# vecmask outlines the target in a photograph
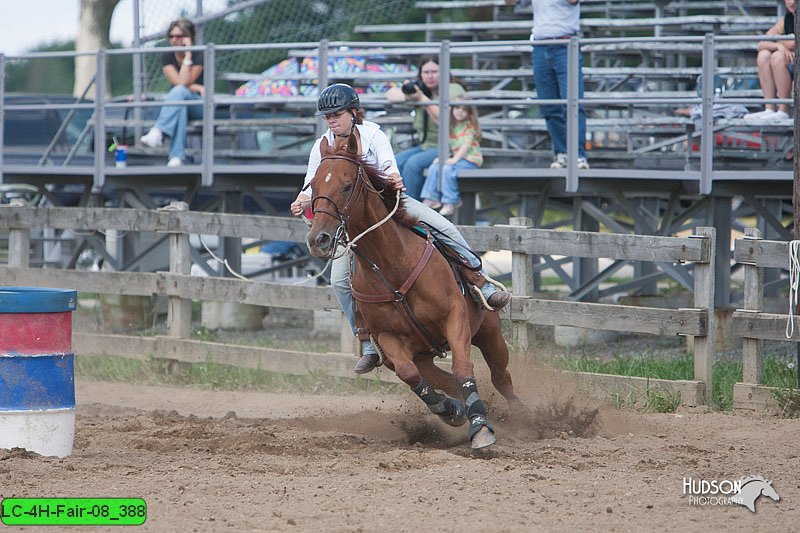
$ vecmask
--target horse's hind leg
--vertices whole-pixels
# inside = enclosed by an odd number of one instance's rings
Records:
[[[519,398],[515,394],[511,376],[508,370],[509,358],[508,348],[502,335],[499,317],[499,313],[488,313],[480,328],[472,340],[473,344],[479,348],[490,370],[492,385],[510,402],[515,403],[519,402]]]

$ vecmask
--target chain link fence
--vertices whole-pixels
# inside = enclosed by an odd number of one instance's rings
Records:
[[[414,8],[415,0],[223,0],[138,0],[140,12],[140,31],[143,46],[166,46],[165,33],[170,21],[183,16],[197,22],[203,43],[232,44],[295,42],[316,42],[323,38],[334,40],[359,40],[360,36],[352,33],[354,26],[365,23],[378,24],[400,21],[411,22],[424,20],[424,13]],[[258,73],[286,58],[286,50],[218,51],[215,64],[218,77],[228,72],[241,72]],[[145,63],[143,89],[147,92],[163,92],[169,88],[160,71],[160,59],[158,55],[147,54]]]

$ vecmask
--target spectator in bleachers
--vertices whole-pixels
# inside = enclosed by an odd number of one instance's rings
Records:
[[[533,16],[531,40],[566,39],[577,35],[580,29],[580,13],[579,0],[505,0],[506,4],[525,6],[533,4]],[[567,98],[567,47],[556,45],[534,46],[532,54],[534,81],[539,99],[554,100]],[[567,167],[566,105],[541,105],[541,112],[545,119],[552,146],[554,158],[551,168],[559,169]],[[579,108],[578,154],[577,165],[580,169],[589,169],[586,157],[586,117],[582,104]],[[583,98],[584,91],[582,69],[583,61],[581,56],[578,69],[579,97]]]
[[[424,171],[431,165],[437,154],[439,114],[439,105],[429,105],[415,108],[414,123],[416,145],[397,154],[396,159],[408,195],[419,200],[425,178]],[[387,93],[387,101],[397,103],[407,101],[424,102],[437,99],[439,91],[439,67],[438,58],[432,56],[422,57],[419,65],[417,80],[407,81],[402,88],[392,88]],[[449,88],[449,95],[451,100],[457,99],[465,94],[465,88],[458,83],[451,81]]]
[[[163,144],[163,135],[170,136],[170,146],[167,166],[173,167],[182,165],[184,160],[188,121],[202,118],[202,105],[182,106],[171,106],[165,105],[161,109],[154,127],[139,140],[145,146],[157,148]],[[161,57],[162,72],[172,87],[165,97],[165,101],[184,101],[201,99],[204,93],[204,88],[202,82],[203,62],[202,52],[188,51],[165,52]],[[195,38],[195,26],[191,21],[181,18],[170,23],[167,35],[171,47],[192,46]]]
[[[429,167],[421,195],[424,203],[433,209],[439,209],[440,214],[444,216],[452,216],[456,208],[461,205],[457,179],[459,171],[466,169],[476,168],[482,165],[483,159],[479,143],[481,135],[476,108],[461,101],[453,101],[451,108],[449,138],[450,142],[451,156],[446,159],[442,168],[441,190],[439,190],[439,163],[437,157]]]
[[[765,98],[769,99],[780,98],[790,98],[792,87],[792,78],[794,74],[795,52],[795,44],[793,40],[786,41],[760,41],[757,47],[757,62],[759,81]],[[790,118],[789,113],[789,105],[783,104],[765,104],[765,109],[759,112],[751,113],[744,116],[745,121],[758,122],[765,122],[778,121]],[[765,35],[787,35],[794,34],[794,24],[795,0],[785,0],[786,15],[779,20],[767,31]]]

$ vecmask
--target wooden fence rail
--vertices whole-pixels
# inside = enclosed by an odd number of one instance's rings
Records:
[[[330,287],[312,287],[216,277],[190,277],[189,234],[211,234],[230,237],[304,242],[307,228],[301,221],[290,218],[180,211],[129,209],[0,207],[0,225],[9,231],[8,266],[0,267],[0,277],[5,285],[26,285],[75,288],[79,291],[123,295],[166,295],[170,300],[167,324],[169,335],[147,338],[119,335],[76,334],[76,352],[87,354],[113,354],[142,359],[152,356],[195,362],[211,359],[217,362],[288,373],[304,373],[316,368],[334,375],[351,377],[352,356],[345,354],[315,354],[203,342],[189,339],[192,300],[232,302],[292,309],[338,309],[338,304]],[[506,226],[460,228],[477,251],[504,250],[512,251],[512,283],[515,295],[509,312],[514,328],[513,344],[522,351],[529,348],[527,325],[567,326],[666,336],[677,335],[694,336],[694,382],[657,382],[658,387],[679,391],[683,403],[694,405],[708,400],[712,389],[714,257],[715,229],[698,227],[697,234],[689,237],[669,237],[533,229],[531,219],[515,218]],[[663,264],[694,263],[694,306],[690,309],[669,309],[534,298],[532,269],[538,255],[552,255],[646,261]],[[91,272],[57,269],[28,268],[30,232],[46,228],[90,232],[113,230],[169,233],[170,272]],[[654,385],[646,380],[602,377],[601,382],[633,388],[644,382],[646,387]],[[352,351],[352,343],[342,343],[342,352]]]
[[[800,323],[796,317],[792,317],[794,328],[789,330],[791,336],[787,337],[787,314],[768,313],[763,311],[764,281],[764,268],[789,269],[790,249],[788,242],[763,240],[761,231],[756,228],[745,228],[745,237],[735,241],[734,260],[738,263],[744,264],[744,308],[733,312],[733,328],[736,333],[743,338],[743,369],[742,382],[734,384],[733,403],[735,409],[762,410],[776,405],[774,397],[775,389],[761,385],[763,377],[763,340],[789,341],[800,342]]]

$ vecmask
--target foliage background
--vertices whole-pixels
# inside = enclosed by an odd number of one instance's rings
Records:
[[[357,41],[369,38],[352,32],[355,25],[421,22],[425,20],[424,11],[414,8],[415,0],[267,0],[263,4],[223,16],[218,15],[227,9],[252,0],[203,0],[202,16],[210,19],[203,26],[204,43],[230,44],[292,42],[317,42],[321,39]],[[6,92],[72,94],[74,75],[72,57],[7,60]],[[164,35],[170,21],[180,17],[197,18],[195,0],[139,0],[141,34],[144,47],[168,46]],[[258,73],[286,58],[286,50],[218,52],[216,65],[218,77],[227,72],[241,72]],[[112,56],[109,65],[111,76],[111,96],[133,93],[131,56]],[[162,92],[167,88],[161,75],[158,54],[147,54],[145,62],[143,85],[145,92]],[[51,43],[35,48],[32,52],[75,50],[75,40]],[[407,34],[396,33],[375,35],[382,41],[421,40],[421,33]],[[112,43],[114,48],[130,47],[131,43]],[[471,14],[460,12],[448,17],[465,18]],[[220,89],[230,92],[230,87],[221,85]]]

